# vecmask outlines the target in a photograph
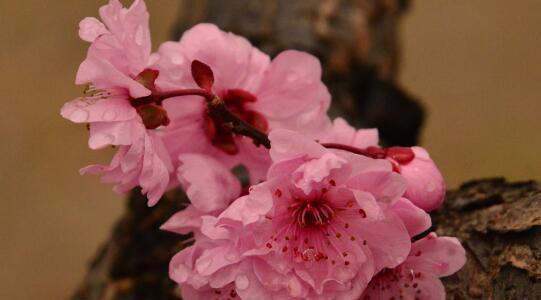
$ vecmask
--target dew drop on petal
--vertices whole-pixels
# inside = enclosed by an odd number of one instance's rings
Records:
[[[111,121],[113,120],[117,117],[117,113],[113,110],[108,110],[103,113],[102,118],[105,121]]]
[[[75,102],[75,106],[81,108],[89,107],[88,106],[94,102],[87,98],[83,98],[80,100]]]
[[[237,276],[235,280],[235,285],[238,290],[244,290],[248,288],[250,283],[248,278],[244,275],[239,275],[241,276]]]
[[[313,261],[315,259],[316,251],[314,249],[310,248],[303,251],[302,256],[303,260],[308,261]]]
[[[82,109],[76,109],[70,114],[69,119],[74,122],[85,122],[87,121],[89,117],[89,113],[86,110]]]
[[[433,183],[429,183],[426,188],[426,191],[430,193],[435,191],[436,189],[436,185]]]

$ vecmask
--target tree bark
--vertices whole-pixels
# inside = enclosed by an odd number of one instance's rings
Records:
[[[434,216],[434,224],[438,234],[458,237],[466,248],[468,261],[465,267],[456,274],[444,280],[446,287],[448,299],[487,299],[502,300],[541,299],[541,186],[535,182],[506,183],[502,178],[464,183],[458,191],[450,192],[443,207]]]

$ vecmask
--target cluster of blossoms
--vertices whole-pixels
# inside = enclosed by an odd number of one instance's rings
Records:
[[[77,123],[88,123],[90,133],[89,148],[96,149],[117,145],[117,152],[109,165],[91,165],[82,169],[81,173],[99,174],[105,182],[115,183],[114,191],[123,192],[139,186],[147,196],[149,206],[155,205],[166,190],[178,187],[184,189],[191,203],[164,224],[161,229],[182,234],[193,233],[194,243],[173,257],[170,264],[170,278],[179,284],[184,299],[394,299],[445,299],[445,293],[439,278],[456,272],[465,263],[465,252],[457,239],[427,232],[432,225],[428,211],[440,208],[445,192],[443,178],[426,151],[419,147],[379,147],[377,129],[355,129],[339,118],[332,122],[326,114],[332,98],[322,82],[320,62],[312,55],[297,51],[284,51],[272,60],[241,37],[225,32],[210,24],[200,24],[185,32],[180,41],[164,43],[152,54],[148,24],[149,18],[144,1],[137,0],[127,9],[117,0],[112,0],[99,10],[101,20],[86,17],[80,24],[80,37],[91,44],[86,58],[78,70],[76,83],[89,85],[84,96],[65,104],[61,111],[63,117]],[[243,183],[230,170],[242,165],[249,175]]]

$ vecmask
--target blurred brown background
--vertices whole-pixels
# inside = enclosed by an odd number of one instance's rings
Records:
[[[122,211],[123,197],[112,192],[109,186],[101,185],[96,177],[78,177],[77,169],[90,162],[108,162],[110,151],[92,152],[86,148],[87,133],[83,126],[76,126],[60,118],[58,113],[62,103],[81,94],[82,88],[73,85],[76,68],[84,57],[87,45],[77,39],[77,24],[84,16],[97,15],[97,9],[105,0],[8,1],[0,0],[0,83],[3,96],[0,108],[0,202],[0,299],[66,299],[83,276],[86,263],[107,235],[113,221]],[[417,0],[403,23],[403,62],[400,83],[424,101],[429,113],[422,140],[441,168],[451,188],[469,178],[503,175],[513,180],[528,179],[541,179],[540,99],[538,91],[541,74],[541,1],[470,0],[439,1]],[[179,7],[179,0],[148,0],[154,45],[168,39]]]

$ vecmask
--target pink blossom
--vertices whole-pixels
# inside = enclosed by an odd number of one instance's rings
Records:
[[[81,173],[101,174],[103,181],[116,183],[114,191],[124,192],[141,185],[143,193],[147,194],[149,205],[154,205],[167,188],[172,167],[169,156],[161,140],[160,133],[153,130],[168,123],[167,113],[158,105],[140,103],[136,101],[150,95],[156,89],[155,82],[158,72],[146,68],[150,63],[150,36],[148,26],[148,13],[144,2],[140,0],[134,1],[130,8],[124,8],[118,0],[112,0],[107,4],[99,9],[102,22],[95,18],[85,18],[80,24],[79,34],[82,39],[91,43],[86,59],[81,64],[77,73],[76,84],[90,84],[85,96],[66,103],[62,108],[61,113],[64,118],[76,123],[88,123],[90,131],[89,146],[93,149],[99,149],[111,145],[120,146],[110,165],[92,165],[82,169]]]
[[[190,72],[191,63],[198,60],[209,66],[215,76],[211,92],[222,98],[229,109],[242,119],[264,132],[277,128],[286,128],[314,136],[330,124],[326,112],[330,102],[330,95],[321,80],[321,67],[318,59],[304,52],[294,51],[284,51],[272,60],[242,37],[222,31],[212,24],[199,24],[184,33],[180,42],[167,42],[160,47],[156,63],[153,67],[160,70],[161,74],[156,83],[167,91],[194,88],[202,85],[197,84]],[[229,167],[241,164],[246,166],[254,183],[264,179],[270,162],[268,151],[262,147],[256,147],[251,139],[234,134],[226,125],[222,124],[206,111],[205,100],[198,96],[167,99],[163,104],[169,113],[171,124],[166,128],[164,140],[173,158],[182,153],[202,153],[214,157]]]
[[[440,207],[444,199],[445,193],[445,185],[443,177],[441,173],[425,149],[417,146],[409,148],[401,147],[380,148],[378,145],[378,135],[376,129],[363,129],[357,130],[349,125],[341,117],[334,120],[332,129],[322,136],[319,140],[324,143],[337,143],[358,148],[367,156],[375,158],[384,158],[388,160],[392,163],[395,170],[407,179],[408,184],[405,196],[416,205],[426,211],[431,211]]]
[[[427,214],[413,205],[402,205],[406,182],[400,175],[392,171],[391,163],[383,159],[374,159],[324,148],[309,137],[287,130],[273,130],[270,135],[272,146],[270,153],[274,163],[269,170],[267,181],[251,187],[249,194],[236,200],[218,217],[202,216],[201,234],[193,245],[177,254],[170,264],[170,277],[180,284],[186,297],[200,299],[214,292],[218,295],[233,293],[243,299],[355,299],[359,297],[374,274],[382,269],[396,267],[405,260],[410,251],[410,233],[425,230]]]
[[[447,237],[438,237],[434,232],[424,238],[413,243],[411,248],[411,252],[405,262],[394,268],[381,270],[372,280],[361,298],[364,300],[402,299],[411,300],[417,299],[422,300],[445,300],[445,290],[439,278],[451,275],[459,270],[464,264],[466,259],[465,252],[459,241],[455,238]]]
[[[181,154],[179,157],[180,165],[177,171],[177,178],[189,199],[191,204],[183,210],[175,214],[165,223],[161,227],[161,229],[182,234],[193,232],[197,235],[201,226],[203,216],[218,216],[231,202],[239,197],[241,192],[241,186],[239,180],[221,163],[210,157],[198,154]]]

